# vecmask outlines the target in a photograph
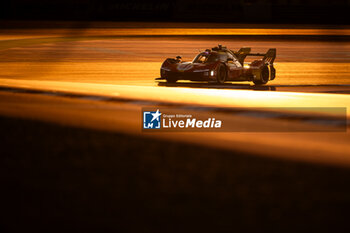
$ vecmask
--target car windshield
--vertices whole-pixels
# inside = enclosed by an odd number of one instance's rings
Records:
[[[193,63],[210,63],[214,62],[218,60],[218,55],[215,53],[210,53],[204,52],[199,54],[194,58]]]

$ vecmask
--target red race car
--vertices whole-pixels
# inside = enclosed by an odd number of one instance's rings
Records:
[[[211,49],[207,49],[196,56],[192,62],[186,62],[182,61],[180,56],[177,56],[176,59],[171,58],[167,58],[163,63],[160,70],[161,75],[160,79],[164,79],[171,83],[181,80],[201,81],[216,82],[222,84],[226,81],[252,81],[257,85],[265,84],[269,81],[275,79],[276,72],[273,63],[276,57],[276,49],[274,48],[269,49],[265,54],[257,53],[251,53],[251,48],[245,47],[236,52],[228,49],[225,47],[220,45]],[[245,63],[245,59],[249,56],[261,56],[263,59],[254,60],[248,63]]]

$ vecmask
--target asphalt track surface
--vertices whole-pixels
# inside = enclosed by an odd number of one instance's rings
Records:
[[[289,30],[274,29],[270,37],[271,29],[261,28],[245,30],[228,26],[218,30],[201,30],[201,24],[190,30],[146,26],[142,29],[131,26],[122,30],[113,28],[94,29],[84,28],[41,29],[0,29],[0,89],[1,141],[8,150],[2,151],[0,170],[5,203],[0,226],[5,231],[37,231],[48,232],[76,231],[169,232],[262,232],[347,232],[349,197],[350,136],[347,124],[345,130],[327,121],[313,121],[313,116],[328,115],[339,117],[337,113],[306,109],[310,107],[350,107],[350,47],[347,39],[339,36],[349,34],[348,29],[300,28]],[[220,43],[234,49],[249,45],[257,53],[276,46],[278,53],[276,62],[277,78],[265,86],[257,87],[248,82],[219,85],[185,82],[170,84],[154,81],[159,75],[159,68],[164,58],[181,54],[184,60],[191,60],[199,50],[215,46]],[[141,107],[168,108],[175,112],[182,111],[203,115],[214,114],[229,124],[240,128],[241,132],[199,133],[145,133],[141,131]],[[270,110],[249,114],[238,114],[231,109],[258,109],[270,107],[306,107],[301,111],[279,109],[277,113],[285,117],[271,117]],[[301,126],[308,132],[291,132]],[[265,132],[254,132],[255,128],[262,128]]]
[[[288,37],[264,38],[247,37],[243,38],[230,35],[221,35],[216,32],[209,36],[181,33],[176,29],[174,35],[158,35],[160,28],[144,31],[140,29],[74,29],[40,29],[2,30],[0,62],[1,69],[0,78],[1,86],[8,87],[82,94],[94,99],[93,104],[99,106],[97,112],[89,106],[85,116],[84,127],[109,129],[151,137],[166,137],[170,139],[203,144],[235,150],[239,149],[263,155],[274,156],[318,162],[349,164],[349,134],[345,132],[321,133],[270,133],[279,128],[280,120],[266,118],[224,115],[231,122],[245,122],[248,128],[255,124],[266,126],[268,133],[204,133],[194,137],[188,134],[146,135],[140,132],[140,112],[142,106],[162,104],[182,104],[197,107],[349,107],[350,96],[346,95],[350,90],[349,44],[347,40],[288,39]],[[215,46],[220,43],[235,50],[243,46],[249,46],[256,52],[263,52],[272,47],[277,48],[278,53],[276,61],[277,78],[266,86],[257,87],[248,82],[219,85],[200,83],[181,82],[170,85],[164,82],[156,82],[155,78],[159,77],[159,68],[164,58],[181,54],[184,60],[190,60],[201,50]],[[81,118],[69,114],[69,105],[52,109],[57,98],[50,99],[39,94],[41,103],[39,108],[30,99],[38,96],[28,98],[28,102],[20,95],[3,93],[1,114],[26,116],[51,121],[58,121],[74,125],[81,124]],[[103,101],[97,101],[99,96],[135,100],[130,108],[114,104],[115,113],[101,114],[105,110],[110,111],[110,104]],[[76,99],[70,98],[67,103],[74,105]],[[75,109],[84,108],[82,104],[77,104]],[[56,117],[58,108],[62,117]],[[107,118],[116,122],[106,123]],[[286,30],[277,30],[283,35]],[[138,34],[150,34],[145,37]],[[18,107],[11,108],[12,103]],[[258,145],[251,148],[251,144]]]

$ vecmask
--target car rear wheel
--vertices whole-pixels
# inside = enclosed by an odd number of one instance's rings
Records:
[[[221,64],[220,64],[217,71],[217,83],[222,84],[226,81],[226,74],[227,74],[225,65]]]
[[[270,69],[271,75],[270,80],[274,80],[276,76],[276,71],[274,67],[273,66],[272,64],[270,67]]]
[[[266,65],[264,65],[261,69],[260,74],[255,77],[253,81],[255,85],[260,85],[265,84],[269,81],[270,71],[268,66]]]

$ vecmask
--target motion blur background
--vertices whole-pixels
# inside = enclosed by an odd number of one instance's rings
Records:
[[[214,0],[174,0],[170,1],[156,0],[122,0],[116,1],[108,0],[53,0],[49,1],[39,0],[12,0],[1,3],[0,13],[0,18],[4,19],[21,20],[83,20],[94,21],[98,20],[117,21],[152,21],[175,22],[212,22],[235,23],[253,23],[258,24],[275,23],[280,24],[284,23],[299,24],[328,24],[343,25],[348,23],[349,19],[348,13],[350,9],[350,0]]]

